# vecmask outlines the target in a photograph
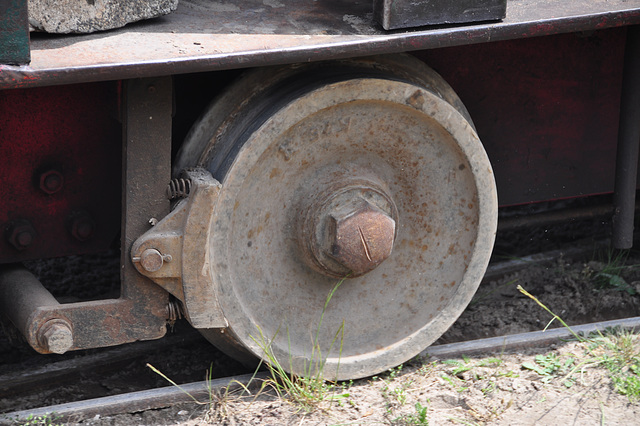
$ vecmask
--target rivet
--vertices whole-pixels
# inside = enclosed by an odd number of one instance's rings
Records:
[[[8,242],[18,250],[22,251],[28,248],[34,241],[36,234],[35,230],[28,220],[18,220],[13,222],[9,225],[5,234]]]
[[[48,194],[53,194],[60,191],[62,189],[64,182],[64,177],[59,171],[55,170],[49,170],[44,172],[40,175],[39,184],[40,189],[44,192]]]
[[[95,223],[89,213],[85,212],[77,212],[72,214],[70,218],[70,231],[73,237],[77,240],[82,242],[86,241],[92,237],[94,233],[95,227]]]

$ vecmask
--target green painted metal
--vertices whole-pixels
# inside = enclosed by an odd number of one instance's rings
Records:
[[[28,15],[28,0],[0,0],[0,64],[20,65],[30,63],[30,58],[29,34]]]

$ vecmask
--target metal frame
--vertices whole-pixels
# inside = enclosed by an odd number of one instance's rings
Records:
[[[283,0],[284,8],[268,8],[259,0],[247,0],[237,3],[238,10],[226,12],[189,9],[188,3],[181,3],[177,11],[165,17],[104,33],[58,37],[39,36],[32,41],[32,61],[29,67],[0,66],[0,88],[27,87],[134,78],[144,75],[154,76],[341,58],[428,49],[608,28],[640,24],[640,0],[520,0],[507,2],[507,16],[502,22],[442,27],[430,27],[408,32],[386,32],[373,23],[370,2],[323,2]]]
[[[40,353],[62,353],[66,351],[116,345],[141,340],[155,339],[164,336],[169,315],[167,292],[147,278],[137,272],[130,259],[131,248],[135,239],[151,227],[151,218],[162,218],[170,211],[165,189],[170,177],[172,82],[170,77],[127,80],[123,84],[123,192],[121,297],[117,299],[61,304],[24,268],[13,265],[5,266],[0,271],[0,309],[22,332],[31,346]]]
[[[507,19],[500,23],[486,23],[445,28],[433,28],[407,33],[384,33],[370,23],[368,7],[352,2],[331,6],[342,9],[318,10],[320,2],[290,2],[285,19],[279,9],[267,10],[261,19],[256,17],[255,8],[265,6],[260,0],[247,0],[241,12],[217,12],[215,21],[210,14],[195,14],[184,7],[174,15],[103,34],[61,37],[37,37],[32,44],[32,62],[30,66],[5,65],[29,59],[22,54],[0,59],[0,89],[54,85],[106,80],[129,79],[123,82],[123,144],[122,296],[118,299],[59,305],[54,302],[47,291],[19,268],[11,267],[0,273],[0,303],[4,303],[3,312],[22,325],[23,331],[31,345],[40,352],[56,352],[55,338],[71,333],[72,343],[69,349],[82,349],[163,337],[168,316],[168,293],[136,270],[131,261],[131,247],[135,239],[150,229],[150,220],[163,218],[169,211],[169,203],[163,196],[170,177],[172,86],[170,77],[135,78],[141,75],[153,76],[358,56],[444,47],[640,24],[640,0],[579,0],[568,2],[545,0],[521,0],[508,2]],[[635,184],[638,146],[638,102],[640,89],[637,78],[638,27],[630,30],[621,115],[620,158],[617,168],[621,181],[616,189],[620,201],[617,205],[619,222],[617,234],[628,237],[633,218],[627,215],[634,202],[633,189]],[[24,306],[14,303],[27,286],[43,297],[28,297]],[[27,2],[1,0],[0,6],[23,5]],[[12,41],[2,31],[0,41]],[[25,46],[23,37],[17,46]]]

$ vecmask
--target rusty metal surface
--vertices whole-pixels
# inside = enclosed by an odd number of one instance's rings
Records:
[[[131,260],[131,251],[134,241],[151,227],[154,220],[162,219],[169,211],[169,202],[166,197],[166,186],[170,180],[171,148],[171,118],[173,110],[173,96],[172,81],[170,77],[126,80],[123,84],[123,104],[122,109],[123,131],[122,201],[121,262],[121,298],[133,301],[134,308],[144,320],[140,323],[152,323],[151,329],[163,329],[154,336],[159,337],[165,333],[165,319],[167,318],[168,294],[149,279],[138,273]]]
[[[34,333],[30,333],[30,326],[31,316],[39,307],[58,307],[59,303],[42,285],[33,275],[21,266],[13,265],[4,265],[0,271],[0,306],[2,314],[8,318],[33,346],[38,347],[43,346],[43,352],[49,352],[44,341],[40,344],[38,337],[41,331],[46,331],[36,329]],[[62,318],[57,318],[58,321],[66,321]]]
[[[469,302],[486,268],[495,235],[497,208],[495,186],[490,165],[464,109],[446,83],[416,59],[405,55],[267,70],[261,69],[245,76],[203,117],[176,163],[181,166],[199,153],[198,164],[207,167],[222,183],[212,222],[209,257],[213,279],[220,287],[220,306],[230,326],[223,332],[205,329],[202,333],[216,343],[235,339],[252,353],[261,357],[260,336],[270,341],[274,354],[286,368],[301,373],[316,361],[317,349],[326,357],[325,377],[353,378],[376,374],[417,354],[446,330]],[[327,204],[321,200],[315,223],[324,223],[324,209],[338,216],[367,197],[373,187],[380,188],[396,207],[397,213],[381,214],[396,217],[394,227],[386,226],[385,234],[394,234],[391,253],[374,267],[342,283],[322,313],[329,294],[339,280],[309,266],[300,249],[299,219],[313,210],[314,198],[329,194]],[[350,239],[345,245],[363,249],[362,233],[337,230],[337,234]],[[350,191],[355,182],[367,182],[365,191]],[[357,218],[355,229],[365,227],[368,217]],[[321,317],[322,327],[317,330],[318,348],[312,343]],[[363,252],[357,252],[358,262],[367,257]],[[253,97],[238,96],[251,89]]]
[[[376,20],[385,30],[415,27],[429,25],[476,22],[483,21],[495,21],[505,18],[507,0],[458,0],[453,2],[448,0],[374,0],[373,5],[374,16]]]
[[[28,272],[22,268],[7,266],[0,274],[0,303],[33,348],[39,352],[45,353],[116,345],[141,340],[148,340],[162,337],[166,331],[166,321],[170,314],[167,292],[137,272],[130,259],[131,246],[136,238],[150,227],[150,218],[161,218],[169,212],[169,202],[166,197],[166,186],[170,179],[171,123],[173,99],[171,78],[129,80],[123,83],[122,97],[123,145],[123,192],[121,297],[117,299],[61,304]],[[75,233],[82,238],[87,237],[87,221],[85,216],[79,215]],[[59,184],[54,172],[40,181],[50,190],[55,190]],[[53,182],[46,183],[48,176],[54,176]],[[148,155],[151,149],[155,155]]]
[[[140,340],[144,340],[161,337],[164,333],[164,316],[152,321],[145,311],[140,309],[133,300],[120,299],[64,304],[60,304],[40,283],[33,275],[21,266],[5,265],[0,268],[0,305],[2,311],[24,335],[28,343],[39,353],[63,353],[69,350],[85,349],[104,346],[110,346]],[[152,307],[154,301],[150,299]]]
[[[447,27],[426,28],[411,32],[385,33],[372,22],[371,3],[342,0],[304,2],[292,0],[265,3],[261,0],[217,3],[200,0],[183,0],[174,14],[148,22],[140,23],[106,33],[82,36],[59,37],[39,36],[32,41],[32,62],[30,66],[0,66],[0,88],[55,84],[136,77],[143,75],[162,75],[366,55],[443,47],[606,28],[640,23],[640,0],[515,0],[507,2],[507,19],[501,22]]]
[[[185,170],[182,180],[190,189],[189,197],[176,205],[172,212],[136,240],[131,251],[132,261],[141,274],[148,277],[183,303],[183,312],[193,327],[201,328],[226,327],[228,324],[222,314],[218,300],[219,287],[213,279],[209,267],[210,262],[208,249],[213,212],[221,186],[208,171],[201,169]]]
[[[301,207],[301,213],[297,221],[297,237],[304,262],[319,273],[336,278],[361,276],[374,269],[391,255],[396,234],[396,225],[398,218],[397,208],[384,183],[371,179],[355,179],[347,173],[331,175],[331,182],[319,179],[306,185],[305,201]]]

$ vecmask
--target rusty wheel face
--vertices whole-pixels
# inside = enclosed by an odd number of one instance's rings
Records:
[[[490,164],[468,116],[446,84],[416,60],[402,57],[384,61],[385,67],[372,71],[372,62],[350,62],[348,70],[309,83],[304,69],[271,70],[269,80],[258,72],[230,90],[234,99],[227,97],[215,104],[200,124],[186,144],[177,167],[205,165],[223,185],[214,213],[209,250],[211,273],[220,289],[221,307],[230,327],[223,330],[203,330],[205,335],[220,346],[230,342],[259,357],[264,357],[261,338],[270,340],[272,351],[286,369],[302,374],[316,367],[320,353],[326,378],[356,378],[375,374],[410,359],[438,338],[458,317],[473,295],[486,268],[495,235],[497,208],[495,187]],[[252,80],[262,88],[245,103],[238,96]],[[323,311],[328,294],[345,275],[345,279]],[[403,72],[408,68],[425,78],[403,79]]]

